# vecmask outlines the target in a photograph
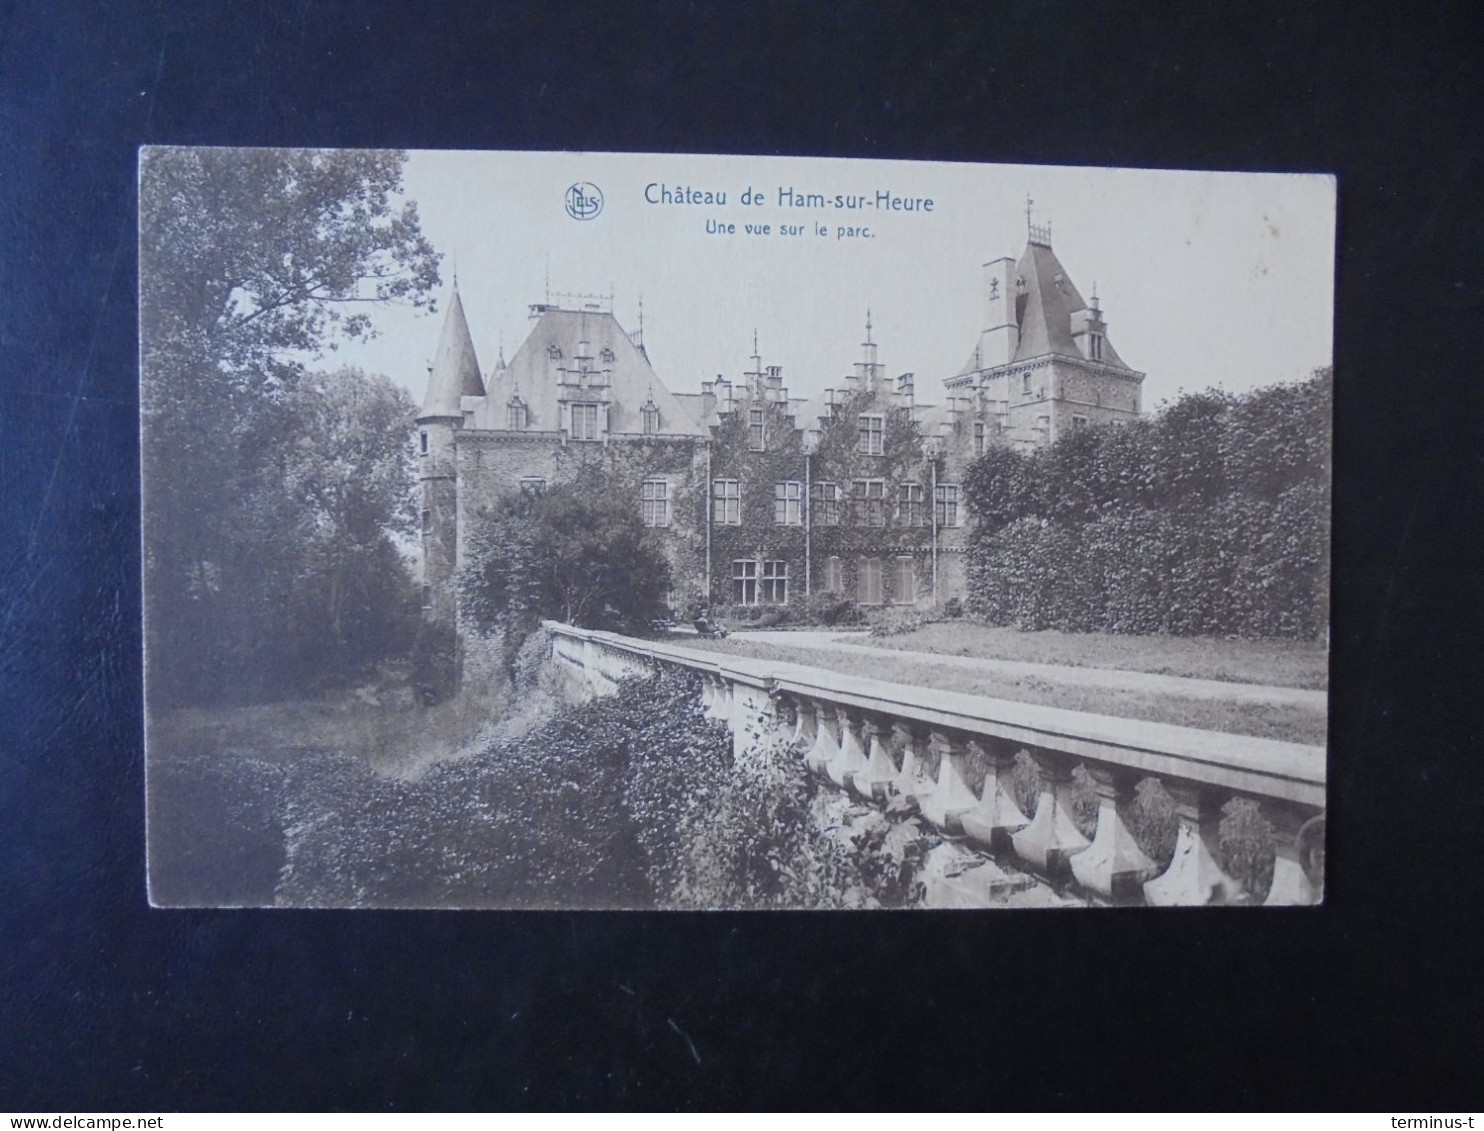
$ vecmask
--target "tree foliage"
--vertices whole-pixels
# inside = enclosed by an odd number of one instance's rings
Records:
[[[965,476],[965,493],[976,522],[969,553],[969,609],[991,622],[1031,629],[1171,634],[1312,637],[1327,625],[1331,374],[1323,369],[1304,382],[1264,389],[1239,397],[1213,392],[1183,397],[1154,418],[1123,427],[1076,431],[1032,454],[998,447],[974,463]]]
[[[420,232],[415,205],[398,203],[404,155],[389,152],[195,149],[151,149],[141,163],[141,347],[147,634],[151,696],[164,703],[278,695],[305,678],[346,678],[378,656],[400,634],[411,589],[392,536],[409,528],[411,404],[389,381],[349,372],[310,375],[308,366],[342,339],[372,334],[371,311],[384,302],[430,305],[439,259]]]
[[[543,490],[507,494],[468,522],[467,558],[454,578],[461,612],[482,629],[502,631],[512,648],[546,617],[583,627],[644,633],[654,619],[664,616],[672,576],[668,562],[627,498],[616,496],[595,476],[583,475]]]

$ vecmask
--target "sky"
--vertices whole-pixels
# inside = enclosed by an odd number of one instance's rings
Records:
[[[764,365],[781,364],[791,395],[809,396],[839,383],[860,355],[868,309],[886,373],[914,372],[919,404],[941,399],[941,381],[964,366],[983,326],[982,264],[1003,256],[1019,258],[1027,240],[1027,196],[1036,225],[1052,224],[1052,248],[1084,298],[1096,288],[1111,341],[1127,365],[1146,373],[1143,400],[1146,411],[1185,392],[1217,386],[1236,392],[1300,378],[1332,360],[1336,182],[1324,176],[730,156],[414,151],[405,166],[404,194],[418,205],[424,232],[445,259],[437,314],[394,308],[375,311],[377,339],[343,343],[323,364],[351,364],[392,377],[421,401],[455,271],[480,364],[487,373],[501,348],[509,360],[530,330],[529,305],[563,293],[612,294],[612,310],[626,330],[635,331],[642,298],[645,345],[659,377],[674,392],[692,392],[719,372],[734,380],[750,366],[754,330]],[[574,219],[565,208],[570,185],[597,185],[604,205],[591,220]],[[726,203],[671,203],[662,198],[683,189],[726,195]],[[833,207],[853,196],[873,203],[865,208]],[[892,198],[917,206],[874,207]],[[747,188],[763,203],[742,203]]]

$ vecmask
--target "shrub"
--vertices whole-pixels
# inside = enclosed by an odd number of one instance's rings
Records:
[[[813,593],[790,606],[793,618],[799,624],[830,626],[852,625],[862,623],[863,615],[858,605],[842,594],[834,593]]]
[[[927,616],[913,607],[888,607],[882,609],[874,610],[868,615],[869,633],[873,636],[891,636],[909,633],[918,629],[928,622]]]
[[[1323,635],[1327,621],[1331,377],[1323,370],[1303,383],[1261,390],[1237,399],[1221,392],[1184,396],[1155,418],[1123,427],[1072,432],[1047,449],[1028,454],[996,449],[971,465],[963,480],[976,525],[969,542],[969,611],[990,623],[1027,629],[1192,635],[1307,637]]]
[[[466,560],[454,577],[461,611],[478,629],[500,629],[512,649],[546,617],[582,627],[641,633],[668,612],[665,602],[671,579],[669,563],[636,512],[598,480],[580,478],[537,493],[520,493],[501,499],[489,514],[471,519]]]

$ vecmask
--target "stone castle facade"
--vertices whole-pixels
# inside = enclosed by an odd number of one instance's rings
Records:
[[[982,267],[983,322],[964,367],[943,379],[941,397],[920,401],[913,373],[888,378],[868,315],[859,359],[837,385],[808,400],[790,395],[781,366],[764,364],[755,344],[751,368],[734,380],[719,376],[693,392],[673,392],[653,369],[640,334],[627,334],[606,303],[579,298],[532,305],[530,333],[511,359],[481,371],[456,283],[417,420],[425,614],[433,620],[456,619],[452,579],[465,551],[465,532],[501,493],[536,489],[596,469],[615,496],[629,499],[663,546],[675,579],[670,604],[683,617],[702,601],[715,605],[785,605],[826,592],[865,605],[930,605],[965,596],[966,507],[961,483],[966,466],[993,445],[1040,448],[1071,430],[1128,421],[1139,415],[1142,374],[1128,367],[1113,349],[1096,295],[1086,304],[1052,251],[1049,230],[1029,225],[1029,240],[1020,259],[995,259]]]

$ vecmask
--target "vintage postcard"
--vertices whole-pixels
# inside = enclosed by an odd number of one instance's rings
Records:
[[[1323,899],[1335,192],[1332,177],[731,156],[151,147],[140,152],[140,276],[149,894],[155,906],[852,909],[1308,904]]]

